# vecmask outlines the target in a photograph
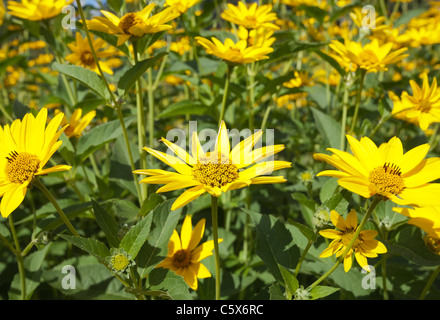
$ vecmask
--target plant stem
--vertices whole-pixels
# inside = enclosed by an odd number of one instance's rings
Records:
[[[9,215],[9,222],[12,235],[14,240],[15,248],[15,255],[17,259],[17,262],[19,271],[20,281],[21,295],[21,299],[24,300],[26,299],[26,280],[24,264],[23,257],[21,250],[21,249],[15,228],[13,220],[12,215]]]
[[[346,130],[347,115],[348,105],[348,101],[349,91],[346,83],[345,82],[344,87],[343,105],[341,126],[340,145],[340,150],[345,150],[345,142],[346,136],[345,138]]]
[[[423,300],[428,292],[434,281],[437,277],[440,272],[440,266],[438,266],[431,275],[419,298],[419,300]]]
[[[357,93],[357,98],[355,108],[354,115],[353,115],[351,127],[350,132],[352,135],[354,132],[354,130],[356,126],[360,104],[365,76],[366,75],[366,71],[365,69],[361,69],[360,81],[358,95]]]
[[[381,198],[377,196],[375,196],[367,212],[363,218],[361,222],[357,228],[355,233],[353,237],[350,242],[341,255],[332,267],[323,275],[308,287],[307,290],[309,291],[320,283],[329,276],[332,272],[336,270],[336,269],[343,260],[352,247],[354,243],[357,239],[363,228],[366,222],[367,222],[373,211],[377,205],[381,200]]]
[[[53,205],[63,221],[67,227],[74,236],[79,236],[78,232],[76,230],[70,222],[69,220],[59,205],[56,200],[50,192],[45,186],[39,179],[40,178],[34,178],[33,183],[33,185],[39,188],[43,193],[46,197]]]
[[[220,301],[220,259],[219,255],[218,234],[218,198],[211,195],[211,199],[212,221],[212,231],[214,244],[215,266],[215,299]]]
[[[220,127],[224,117],[226,107],[227,95],[228,95],[230,79],[233,68],[234,67],[228,64],[226,73],[226,77],[225,81],[224,90],[221,108],[221,111],[219,119],[218,126]]]
[[[387,253],[384,253],[381,258],[381,268],[382,272],[383,288],[383,298],[384,300],[388,300],[389,296],[388,295],[387,285],[386,282],[387,278],[386,273],[386,267]]]
[[[308,243],[303,252],[300,258],[298,263],[297,264],[294,275],[295,275],[295,279],[298,276],[302,263],[304,260],[307,253],[314,242],[314,241],[309,239],[308,242]]]

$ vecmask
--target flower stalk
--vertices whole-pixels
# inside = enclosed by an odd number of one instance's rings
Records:
[[[218,197],[212,196],[211,197],[212,222],[212,230],[214,245],[215,267],[215,299],[220,301],[220,264],[218,234]]]

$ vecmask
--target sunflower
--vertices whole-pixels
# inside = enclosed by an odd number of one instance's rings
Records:
[[[244,64],[249,63],[260,60],[270,58],[266,55],[273,51],[273,48],[266,46],[247,46],[247,40],[239,40],[236,44],[231,38],[226,38],[224,44],[220,41],[214,37],[210,37],[212,41],[202,37],[198,36],[195,38],[198,44],[204,47],[207,53],[214,55],[224,60],[230,64]]]
[[[336,54],[331,54],[331,56],[337,60],[341,66],[342,66],[348,71],[356,71],[358,68],[363,69],[368,73],[372,72],[375,73],[388,70],[387,65],[400,61],[409,55],[407,54],[403,54],[407,49],[406,47],[390,52],[393,46],[393,43],[388,43],[380,45],[377,39],[374,39],[363,46],[356,42],[346,39],[344,44],[336,40],[332,40],[329,47],[334,50]]]
[[[221,18],[237,25],[245,27],[247,29],[253,29],[264,28],[270,30],[277,30],[280,28],[278,26],[271,22],[277,19],[276,13],[272,12],[271,13],[272,7],[271,5],[263,5],[259,6],[254,2],[248,7],[244,2],[240,1],[237,6],[230,3],[227,4],[227,9],[221,13]]]
[[[76,32],[76,41],[67,44],[72,53],[66,56],[66,60],[71,63],[77,65],[90,69],[95,72],[99,73],[98,67],[94,59],[87,37],[83,38],[79,32]],[[109,46],[105,41],[99,38],[95,39],[92,34],[91,37],[92,43],[102,71],[112,75],[113,73],[112,67],[118,67],[123,63],[120,59],[115,57],[118,55],[118,50]]]
[[[172,205],[172,210],[178,209],[207,192],[216,197],[227,191],[242,188],[254,184],[281,183],[287,181],[281,176],[263,176],[275,170],[291,167],[291,163],[284,161],[260,161],[277,153],[284,149],[284,145],[278,145],[268,146],[252,150],[255,144],[262,136],[261,130],[237,144],[231,151],[226,127],[224,121],[222,121],[214,150],[205,153],[201,146],[196,131],[192,137],[192,151],[191,155],[180,147],[163,138],[161,139],[178,157],[145,147],[144,150],[175,169],[177,173],[158,169],[145,169],[135,170],[134,173],[150,176],[141,180],[140,183],[157,184],[166,184],[157,190],[158,193],[171,191],[183,188],[192,187],[180,195]]]
[[[96,114],[95,110],[90,111],[81,118],[82,114],[82,109],[79,108],[74,111],[69,121],[64,114],[61,124],[62,127],[68,125],[64,132],[68,138],[76,137],[80,137],[83,131],[89,124],[92,121]],[[55,115],[61,113],[57,108],[55,111]]]
[[[211,273],[209,271],[200,261],[212,255],[212,251],[214,248],[214,243],[212,239],[199,245],[204,233],[205,225],[205,219],[200,220],[192,230],[192,220],[190,215],[187,215],[182,225],[180,238],[176,229],[169,240],[167,257],[155,267],[160,268],[158,267],[169,269],[173,271],[177,274],[183,276],[185,281],[193,290],[197,290],[198,286],[198,279],[211,277]],[[219,239],[219,243],[223,241],[223,239]]]
[[[0,207],[0,211],[3,217],[8,217],[21,203],[25,196],[27,189],[35,176],[45,175],[49,173],[69,170],[72,167],[65,165],[59,165],[49,168],[43,169],[55,151],[59,148],[62,143],[58,139],[67,126],[65,126],[58,130],[63,117],[62,113],[55,116],[46,126],[47,116],[47,108],[42,108],[35,118],[30,112],[24,116],[23,120],[17,119],[10,126],[6,124],[2,130],[0,127],[0,141],[1,145],[0,152],[0,196],[2,196]]]
[[[173,7],[169,7],[154,15],[149,17],[155,6],[152,2],[139,12],[133,12],[125,14],[122,18],[119,18],[113,14],[104,10],[100,10],[104,17],[96,17],[86,23],[89,29],[104,32],[109,34],[113,34],[118,36],[117,46],[124,44],[128,39],[133,38],[137,39],[147,34],[156,33],[171,29],[171,25],[165,24],[168,22],[179,16],[181,14]]]
[[[384,200],[389,199],[398,204],[422,206],[427,205],[440,205],[440,184],[430,182],[440,178],[440,158],[430,158],[424,159],[430,148],[430,144],[424,144],[416,147],[405,153],[400,139],[395,137],[377,147],[375,143],[367,137],[362,137],[359,141],[352,136],[346,135],[353,154],[332,148],[327,149],[333,155],[319,154],[314,154],[314,159],[326,162],[340,170],[327,170],[320,172],[316,176],[328,176],[338,178],[339,185],[366,198],[378,195]]]
[[[12,1],[8,1],[8,7],[9,11],[8,13],[19,18],[32,21],[38,21],[52,18],[56,16],[62,12],[63,7],[72,3],[74,0],[23,0],[20,2]]]
[[[394,99],[395,102],[392,114],[398,113],[402,111],[405,113],[399,117],[405,117],[409,122],[418,124],[423,131],[426,131],[431,123],[436,123],[440,122],[440,88],[437,87],[437,80],[434,78],[430,87],[428,77],[426,73],[422,74],[423,84],[421,88],[414,80],[410,80],[410,85],[412,89],[412,95],[405,91],[402,93],[400,102]]]
[[[337,229],[325,229],[318,232],[325,238],[334,239],[329,245],[318,257],[324,258],[329,257],[335,254],[337,258],[340,257],[352,240],[358,226],[357,223],[357,215],[355,210],[351,210],[345,219],[335,211],[331,210],[331,220],[333,224]],[[344,271],[347,272],[351,269],[353,252],[358,263],[365,270],[370,271],[368,265],[367,258],[373,258],[379,255],[387,252],[386,247],[379,241],[374,239],[377,235],[377,231],[373,230],[362,230],[353,245],[344,258]]]

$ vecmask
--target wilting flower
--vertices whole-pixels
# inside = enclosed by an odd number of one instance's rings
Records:
[[[3,217],[7,217],[20,205],[24,198],[27,190],[35,176],[45,175],[49,173],[69,170],[72,167],[65,165],[59,165],[49,168],[44,169],[44,167],[57,149],[61,146],[62,141],[57,141],[61,134],[66,128],[65,126],[58,130],[63,117],[62,113],[55,116],[46,126],[47,116],[47,109],[43,107],[35,118],[30,112],[24,116],[23,120],[17,119],[10,126],[6,124],[2,130],[0,127],[0,195],[2,198],[0,206],[0,210]]]
[[[412,123],[417,123],[423,131],[426,131],[431,123],[440,122],[440,88],[437,87],[437,81],[435,77],[430,87],[426,72],[423,75],[423,84],[421,88],[419,86],[414,80],[410,80],[410,85],[413,92],[412,96],[408,94],[408,92],[404,91],[401,96],[401,102],[392,95],[392,99],[394,103],[392,114],[399,114],[398,117],[402,119],[403,118]]]
[[[101,9],[101,13],[106,17],[96,17],[86,23],[91,30],[94,30],[116,35],[118,36],[117,46],[121,45],[131,38],[137,39],[147,34],[155,33],[171,29],[171,25],[165,24],[168,22],[179,16],[179,12],[172,7],[169,7],[154,15],[149,17],[156,4],[152,3],[145,7],[141,12],[133,12],[125,14],[121,19],[109,12]]]
[[[438,195],[440,191],[440,184],[431,182],[440,178],[440,157],[424,159],[430,148],[430,144],[424,144],[416,147],[405,153],[400,139],[395,137],[377,147],[375,143],[367,137],[362,137],[359,142],[354,137],[346,135],[353,154],[332,148],[327,149],[333,155],[315,154],[313,158],[329,163],[339,170],[327,170],[320,172],[316,176],[328,176],[338,178],[338,184],[343,187],[366,198],[376,195],[381,196],[384,201],[389,199],[398,204],[422,206],[427,205],[440,205],[440,199]]]
[[[84,39],[78,31],[76,34],[76,41],[67,44],[70,49],[73,53],[66,56],[66,60],[71,63],[77,65],[90,69],[95,72],[99,73],[98,67],[94,59],[90,45],[86,36]],[[115,57],[118,55],[118,51],[114,48],[109,46],[103,39],[97,38],[95,39],[91,34],[91,38],[93,45],[93,49],[94,49],[102,71],[112,75],[113,73],[112,67],[118,67],[123,63],[120,59]]]
[[[185,281],[193,290],[197,290],[198,286],[198,279],[211,277],[211,273],[209,271],[200,261],[212,255],[212,251],[214,248],[214,243],[212,239],[199,245],[204,233],[205,225],[205,219],[200,220],[192,230],[191,214],[186,216],[182,225],[180,237],[176,229],[169,240],[167,257],[155,267],[159,267],[169,269],[173,271],[177,274],[183,276]],[[219,244],[224,239],[218,239]]]
[[[355,210],[351,210],[345,219],[335,211],[331,210],[331,220],[333,224],[337,229],[327,229],[319,231],[320,235],[326,238],[334,240],[329,245],[318,257],[324,258],[329,257],[335,254],[339,258],[349,245],[355,234],[358,226],[357,223],[357,215]],[[379,255],[387,252],[386,247],[379,241],[374,239],[377,235],[377,231],[373,230],[362,230],[350,249],[344,258],[344,271],[347,272],[351,269],[353,252],[357,263],[368,272],[369,270],[367,258],[373,258]]]
[[[68,125],[64,132],[68,138],[76,137],[80,137],[83,131],[89,124],[92,121],[96,114],[95,110],[90,111],[81,118],[82,114],[82,109],[78,108],[73,112],[69,121],[65,115],[64,116],[60,126],[64,126]],[[55,114],[62,113],[58,110],[59,109],[55,110]]]
[[[276,170],[290,167],[292,163],[284,161],[261,161],[283,150],[285,145],[278,145],[268,146],[251,150],[263,134],[261,130],[237,144],[231,151],[227,130],[224,122],[222,122],[216,141],[215,147],[213,151],[205,153],[201,146],[196,131],[192,138],[192,150],[191,155],[177,145],[163,138],[161,139],[178,157],[145,147],[145,150],[177,171],[173,172],[157,169],[145,169],[135,170],[134,173],[150,176],[142,179],[140,183],[157,184],[166,184],[157,190],[157,192],[166,192],[184,188],[191,187],[178,197],[172,206],[172,210],[178,209],[207,192],[216,197],[227,191],[238,189],[254,184],[280,183],[287,181],[281,176],[261,176]]]
[[[358,68],[363,69],[367,72],[372,72],[376,73],[380,71],[384,71],[388,70],[387,65],[397,62],[408,56],[408,54],[403,54],[408,48],[402,48],[391,52],[394,43],[387,43],[382,45],[375,39],[363,46],[359,43],[346,39],[344,44],[336,40],[332,40],[330,46],[337,54],[330,54],[334,58],[348,71],[356,71]]]
[[[214,37],[211,37],[212,41],[202,37],[197,36],[199,37],[195,37],[197,43],[201,45],[205,48],[207,53],[214,55],[224,60],[229,63],[234,64],[244,64],[249,63],[260,60],[270,58],[266,55],[273,51],[273,48],[269,47],[257,46],[247,46],[247,42],[245,40],[241,40],[236,43],[231,39],[227,38],[224,43],[224,44],[220,41]]]
[[[227,4],[227,9],[221,13],[221,17],[225,20],[246,28],[247,29],[252,29],[265,28],[271,30],[277,30],[280,28],[272,22],[277,19],[276,13],[271,11],[273,7],[270,5],[264,5],[258,6],[258,4],[254,2],[248,7],[244,2],[240,1],[237,6],[230,3]]]
[[[165,5],[173,7],[181,14],[185,13],[188,9],[192,7],[201,1],[202,0],[165,0]]]
[[[8,13],[14,16],[27,20],[34,21],[38,21],[47,19],[52,18],[56,16],[62,12],[63,7],[73,2],[73,0],[23,0],[20,2],[12,1],[8,1]]]

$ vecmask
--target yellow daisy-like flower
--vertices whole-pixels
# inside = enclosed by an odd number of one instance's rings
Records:
[[[238,143],[231,151],[228,133],[224,122],[222,122],[216,141],[214,151],[204,153],[196,132],[192,135],[192,151],[190,155],[182,148],[163,138],[161,139],[178,157],[145,147],[145,150],[177,171],[173,172],[157,169],[145,169],[135,170],[134,173],[150,176],[141,180],[140,183],[157,184],[166,184],[157,190],[158,193],[171,191],[184,188],[191,187],[178,197],[170,209],[175,210],[187,204],[207,192],[216,197],[227,191],[238,189],[254,184],[282,183],[287,180],[281,176],[263,176],[273,171],[290,167],[292,163],[284,161],[261,161],[285,149],[283,145],[268,146],[252,150],[254,146],[261,137],[263,133],[259,131]]]
[[[212,239],[199,245],[204,233],[205,225],[205,219],[200,220],[192,230],[192,220],[190,215],[187,215],[182,225],[180,238],[176,229],[169,240],[167,257],[155,267],[160,267],[172,270],[177,274],[182,276],[190,288],[197,291],[198,285],[198,279],[211,277],[209,270],[200,262],[204,259],[212,255],[212,251],[214,248],[214,243]],[[218,239],[219,244],[224,239]]]
[[[94,58],[87,37],[83,38],[78,31],[76,34],[76,41],[67,44],[70,49],[73,53],[66,56],[66,60],[73,64],[82,66],[82,67],[90,69],[99,74],[99,70]],[[99,60],[99,64],[103,72],[110,74],[113,74],[112,67],[119,67],[122,63],[121,59],[117,58],[118,52],[115,48],[109,46],[103,39],[97,38],[95,39],[91,34],[91,38],[96,55]]]
[[[201,1],[199,0],[166,0],[165,3],[165,5],[173,7],[181,14],[182,14],[188,11],[187,10],[195,5]]]
[[[340,257],[352,240],[358,226],[357,223],[357,215],[355,210],[351,210],[345,219],[335,211],[331,210],[331,221],[337,229],[327,229],[319,231],[320,235],[326,238],[334,240],[329,245],[318,257],[325,258],[336,254],[336,257]],[[374,239],[377,235],[377,231],[373,230],[362,230],[353,245],[344,258],[343,264],[344,266],[344,271],[347,272],[351,269],[353,252],[357,263],[364,269],[369,271],[367,258],[373,258],[379,255],[387,252],[387,250],[383,243]]]
[[[4,20],[5,10],[4,2],[2,1],[0,1],[0,26],[2,25]]]
[[[272,5],[264,5],[258,6],[258,4],[254,2],[248,7],[244,2],[240,1],[237,6],[230,3],[227,4],[227,9],[221,13],[221,18],[232,23],[245,27],[247,29],[252,29],[265,28],[271,30],[279,30],[279,27],[271,22],[277,19],[276,13],[272,12]]]
[[[416,226],[425,231],[427,234],[436,238],[440,238],[440,206],[423,206],[425,207],[406,208],[400,207],[396,207],[392,210],[410,218],[408,223]]]
[[[392,114],[405,110],[404,116],[412,123],[418,123],[422,130],[426,131],[431,123],[440,122],[440,88],[437,87],[437,81],[434,77],[431,87],[429,84],[427,73],[423,73],[423,84],[421,88],[414,80],[410,80],[410,85],[413,92],[412,96],[408,94],[408,92],[404,91],[401,96],[401,103],[397,102],[392,112]]]
[[[388,70],[387,65],[400,61],[409,55],[407,54],[403,54],[407,49],[406,47],[390,52],[393,46],[393,43],[387,43],[382,45],[375,39],[363,46],[359,43],[346,39],[344,44],[336,40],[332,40],[329,46],[331,48],[336,52],[336,55],[331,55],[348,71],[356,71],[358,68],[366,70],[367,73],[371,72],[375,73]]]
[[[147,34],[155,33],[171,29],[171,25],[165,24],[168,22],[179,16],[181,14],[173,7],[169,7],[154,15],[149,17],[156,4],[152,3],[145,7],[141,12],[133,12],[125,14],[122,18],[119,18],[113,14],[104,10],[100,10],[104,17],[96,17],[86,23],[89,29],[116,35],[118,36],[117,47],[123,44],[132,37],[136,39]]]
[[[375,143],[367,137],[362,137],[359,141],[352,136],[346,135],[353,154],[332,148],[327,149],[333,155],[315,154],[314,159],[326,162],[340,170],[327,170],[320,172],[316,176],[328,176],[338,178],[339,185],[366,198],[378,195],[385,200],[389,199],[398,204],[422,206],[427,205],[440,205],[440,184],[430,182],[440,178],[440,157],[424,159],[430,148],[430,144],[424,144],[416,147],[405,153],[400,139],[395,137],[377,147]]]
[[[206,53],[214,55],[224,60],[229,63],[234,64],[244,64],[249,63],[260,60],[270,58],[266,55],[273,51],[273,48],[264,46],[247,46],[246,40],[241,40],[236,43],[231,39],[227,38],[224,43],[224,44],[220,41],[214,37],[211,37],[212,41],[202,37],[197,36],[195,38],[198,44],[202,45],[206,49]]]
[[[2,196],[0,207],[0,211],[3,217],[8,217],[21,203],[25,196],[27,189],[35,176],[44,175],[49,173],[69,170],[72,167],[65,165],[59,165],[49,168],[44,169],[44,167],[56,150],[61,146],[62,141],[57,141],[61,134],[66,128],[65,126],[58,130],[63,117],[62,112],[54,117],[46,126],[47,116],[47,108],[42,108],[36,117],[29,113],[24,116],[23,120],[17,119],[10,126],[6,124],[2,130],[0,127],[0,196]]]
[[[52,18],[56,16],[62,12],[63,7],[72,3],[74,0],[23,0],[20,2],[12,1],[8,1],[8,13],[19,18],[32,21],[38,21]]]
[[[68,138],[76,137],[80,137],[83,131],[89,124],[92,121],[96,114],[95,110],[91,111],[86,114],[81,119],[82,113],[82,109],[78,108],[73,112],[69,121],[64,114],[61,124],[62,127],[68,125],[64,132]],[[56,115],[62,112],[58,110],[59,109],[55,110],[55,115]]]

